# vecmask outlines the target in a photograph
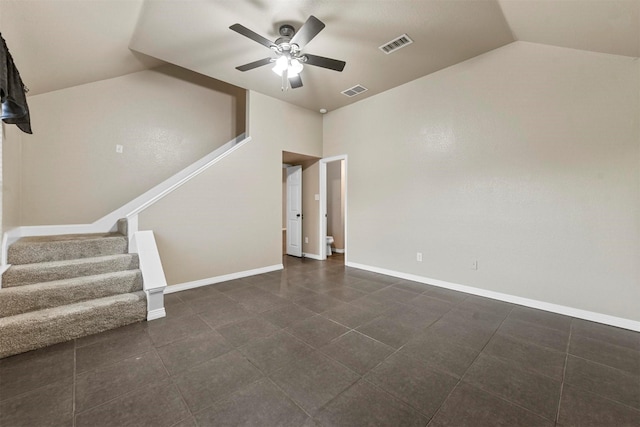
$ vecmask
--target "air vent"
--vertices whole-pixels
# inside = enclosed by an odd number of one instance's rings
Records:
[[[361,85],[356,85],[352,87],[341,92],[343,94],[346,96],[351,97],[358,95],[368,90],[368,89]]]
[[[380,46],[379,47],[384,53],[389,54],[398,50],[413,43],[413,40],[409,38],[408,34],[404,34],[387,43]]]

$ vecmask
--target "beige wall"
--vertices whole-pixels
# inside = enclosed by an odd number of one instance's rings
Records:
[[[324,156],[348,154],[349,258],[352,262],[640,321],[640,199],[639,62],[632,58],[517,42],[326,115],[324,122]],[[416,262],[416,252],[423,252],[424,262]],[[479,270],[470,269],[473,261],[478,260]]]
[[[21,191],[20,224],[26,225],[90,223],[126,203],[242,132],[245,124],[245,91],[183,69],[168,65],[155,70],[139,72],[111,79],[28,97],[34,134],[22,136]],[[116,154],[116,143],[123,146],[123,154]]]
[[[252,140],[244,146],[142,213],[139,219],[139,229],[154,229],[168,283],[172,285],[281,264],[282,260],[282,151],[286,150],[317,156],[321,156],[322,146],[321,134],[322,120],[321,115],[251,91],[249,95],[249,127]],[[292,132],[291,129],[307,129],[309,132]]]
[[[344,161],[335,161],[327,163],[327,235],[334,236],[334,242],[333,247],[337,249],[344,249],[344,202],[343,179],[343,173]]]
[[[21,176],[20,172],[21,156],[21,136],[22,132],[14,125],[7,125],[3,123],[2,151],[2,190],[1,194],[2,200],[2,227],[1,231],[4,232],[20,225],[20,182]]]

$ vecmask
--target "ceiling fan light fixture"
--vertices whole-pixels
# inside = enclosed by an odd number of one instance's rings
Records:
[[[289,65],[288,73],[290,76],[294,75],[298,75],[303,69],[303,64],[297,59],[292,59],[290,62],[290,67]]]
[[[284,56],[280,56],[275,62],[275,64],[273,68],[272,67],[273,72],[279,75],[280,76],[282,76],[283,72],[289,68],[289,62],[288,58]]]

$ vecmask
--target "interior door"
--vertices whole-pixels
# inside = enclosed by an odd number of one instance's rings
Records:
[[[287,168],[287,216],[287,230],[286,234],[287,242],[286,249],[287,255],[302,257],[302,171],[301,166],[291,166]]]

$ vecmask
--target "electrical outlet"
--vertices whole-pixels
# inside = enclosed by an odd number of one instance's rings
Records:
[[[478,270],[478,262],[477,260],[473,260],[470,267],[473,270]]]
[[[309,241],[308,237],[305,237],[304,241],[305,239],[305,243],[307,243],[308,245]]]
[[[119,154],[123,153],[123,145],[118,145],[120,144],[116,145],[116,153],[120,153]]]
[[[417,252],[416,257],[416,261],[421,262],[423,261],[422,254],[421,252]]]

